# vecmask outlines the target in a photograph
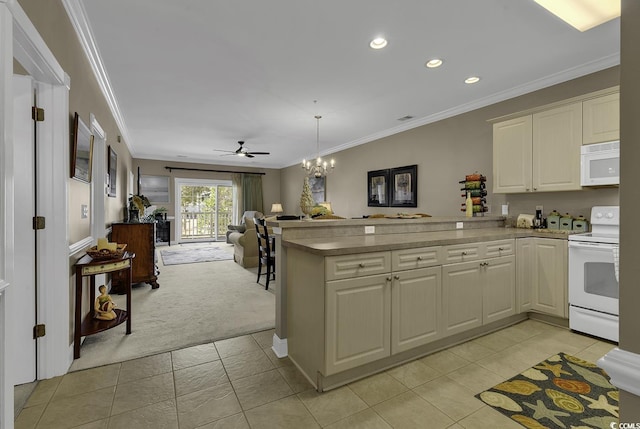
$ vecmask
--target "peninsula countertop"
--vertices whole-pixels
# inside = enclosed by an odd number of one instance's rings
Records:
[[[497,227],[499,228],[487,228],[465,229],[389,234],[356,235],[325,238],[302,238],[283,240],[282,245],[286,247],[295,248],[324,256],[329,256],[382,251],[396,250],[413,248],[456,244],[517,238],[534,237],[561,239],[566,240],[571,231],[548,230],[540,231],[521,228]]]

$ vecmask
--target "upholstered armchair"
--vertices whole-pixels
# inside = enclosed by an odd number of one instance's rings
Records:
[[[242,216],[239,225],[228,225],[228,229],[226,233],[226,241],[228,244],[232,244],[229,239],[230,233],[237,232],[243,233],[247,230],[245,219],[247,218],[252,219],[257,216],[258,218],[265,217],[262,213],[258,211],[245,211]],[[253,231],[253,225],[251,229]]]
[[[264,215],[260,212],[254,211],[248,212],[243,215],[243,231],[237,230],[232,230],[228,235],[228,242],[234,245],[234,261],[242,266],[248,268],[258,266],[258,244],[255,229],[254,216],[261,219]]]

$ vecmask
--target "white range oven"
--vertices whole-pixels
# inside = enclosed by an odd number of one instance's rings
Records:
[[[572,330],[585,333],[613,341],[618,342],[619,287],[618,282],[619,211],[619,206],[597,206],[592,208],[591,217],[592,232],[588,233],[569,235],[568,273],[569,323]]]

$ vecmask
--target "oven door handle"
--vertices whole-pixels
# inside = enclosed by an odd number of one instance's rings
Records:
[[[612,249],[619,246],[618,245],[609,243],[599,243],[585,242],[569,241],[568,246],[571,248],[598,249]]]

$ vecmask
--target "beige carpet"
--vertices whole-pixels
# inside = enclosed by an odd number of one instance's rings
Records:
[[[132,295],[132,333],[125,336],[125,323],[110,330],[86,337],[81,349],[81,357],[75,360],[71,367],[72,371],[123,361],[222,339],[274,328],[275,324],[275,296],[272,290],[266,291],[263,284],[256,283],[256,269],[245,269],[232,261],[218,261],[166,266],[162,265],[162,258],[158,258],[160,288],[154,290],[147,284],[135,285]],[[120,308],[126,308],[125,295],[111,295]],[[219,246],[232,252],[232,245],[220,243]],[[196,245],[170,246],[177,249]]]

